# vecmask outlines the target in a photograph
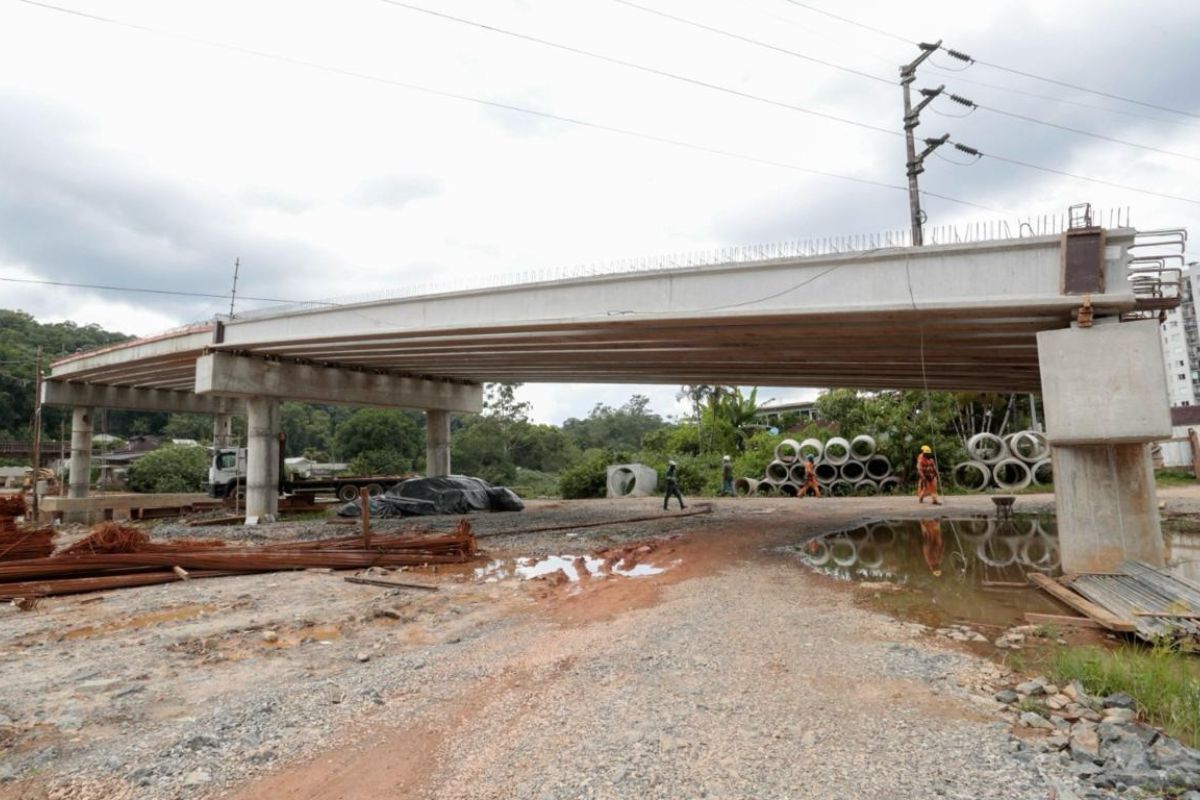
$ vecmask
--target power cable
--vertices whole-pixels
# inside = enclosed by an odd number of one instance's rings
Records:
[[[819,170],[790,163],[707,146],[621,127],[485,99],[286,56],[162,30],[113,18],[105,17],[33,0],[15,0],[25,4],[108,24],[231,51],[242,54],[390,86],[430,95],[553,120],[591,129],[709,154],[892,190],[907,191],[905,186]],[[995,208],[942,194],[923,190],[922,194],[958,204],[995,212]],[[229,295],[208,295],[216,298],[227,299]]]
[[[624,67],[671,79],[805,114],[896,136],[904,135],[892,129],[874,125],[807,108],[663,70],[573,46],[560,43],[515,31],[425,8],[396,0],[378,0],[381,2],[438,18],[496,33],[574,54],[592,58]]]
[[[651,14],[747,43],[765,48],[797,58],[889,85],[898,85],[898,81],[818,58],[796,51],[728,31],[693,20],[641,5],[630,0],[612,0],[618,3]]]
[[[917,42],[892,32],[869,25],[813,6],[798,0],[783,0],[791,4],[840,21],[907,44],[916,45]]]
[[[127,287],[35,279],[26,279],[0,276],[0,281],[11,283],[42,285],[134,293],[138,293],[205,298],[228,299],[230,295],[185,291],[154,289],[135,287]],[[265,302],[285,304],[294,304],[308,302],[318,305],[337,306],[337,303],[317,301],[302,301],[273,298],[243,296],[243,299]]]

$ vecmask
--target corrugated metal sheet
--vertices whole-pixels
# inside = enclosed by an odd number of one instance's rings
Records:
[[[1191,638],[1200,641],[1200,618],[1190,619],[1188,615],[1200,616],[1200,585],[1138,561],[1127,561],[1122,564],[1118,573],[1104,574],[1084,574],[1063,581],[1067,586],[1111,613],[1136,625],[1136,635],[1148,642],[1164,638]]]

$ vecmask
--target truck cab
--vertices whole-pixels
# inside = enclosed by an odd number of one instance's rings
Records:
[[[208,495],[215,498],[222,498],[236,494],[240,487],[244,487],[245,482],[246,458],[246,448],[215,448],[208,472]]]

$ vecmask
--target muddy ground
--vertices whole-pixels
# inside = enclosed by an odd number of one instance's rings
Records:
[[[407,570],[394,576],[437,586],[437,593],[347,584],[342,574],[309,571],[214,579],[45,600],[31,613],[0,607],[0,798],[294,798],[857,797],[1088,797],[1056,759],[1017,747],[990,694],[1003,672],[996,664],[914,625],[870,611],[855,591],[812,575],[774,547],[870,519],[989,513],[987,497],[952,498],[941,508],[920,507],[910,498],[716,500],[711,515],[663,516],[658,498],[611,501],[534,501],[524,513],[471,518],[487,555],[473,566]],[[514,557],[584,554],[643,541],[651,544],[636,558],[656,575],[592,577],[562,585],[513,577]],[[254,529],[201,529],[203,534],[254,540],[343,534],[348,528],[309,519]],[[524,529],[646,516],[657,519],[613,526],[523,534]],[[1161,493],[1180,512],[1200,512],[1200,493],[1186,488]],[[379,529],[452,529],[453,519],[377,523]],[[1021,511],[1050,511],[1053,498],[1029,494],[1017,500]],[[178,523],[156,525],[154,536],[198,535]]]

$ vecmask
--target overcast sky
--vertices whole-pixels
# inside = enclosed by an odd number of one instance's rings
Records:
[[[494,275],[662,253],[903,228],[908,220],[906,193],[739,160],[404,89],[390,83],[249,55],[245,49],[874,181],[903,185],[904,140],[451,22],[377,0],[157,0],[59,0],[58,5],[174,34],[162,36],[9,0],[0,0],[0,276],[228,294],[235,257],[242,260],[238,294],[263,298],[318,299],[392,290],[429,281],[473,282]],[[1193,1],[1039,0],[1035,2],[810,2],[910,40],[937,40],[982,60],[1200,115],[1200,4]],[[899,131],[900,88],[681,24],[613,0],[412,0],[417,5],[780,101]],[[1077,136],[1002,116],[938,101],[924,113],[921,136],[951,135],[986,152],[1170,194],[1200,197],[1200,162]],[[926,198],[931,225],[1060,213],[1074,201],[1130,208],[1138,228],[1193,227],[1200,207],[984,160],[967,167],[931,158],[921,187],[993,210]],[[1200,157],[1200,120],[1024,78],[978,63],[969,69],[939,53],[923,66],[917,86],[938,86],[993,107]],[[820,15],[785,0],[633,0],[639,4],[885,78],[918,53],[910,44]],[[42,320],[72,320],[140,335],[228,312],[228,300],[129,294],[0,282],[0,307],[24,309]],[[539,421],[583,415],[597,400],[619,405],[635,390],[650,395],[657,411],[676,413],[675,386],[525,386]],[[793,399],[804,391],[766,388],[762,396]],[[1055,102],[995,87],[1020,90],[1098,108]]]

